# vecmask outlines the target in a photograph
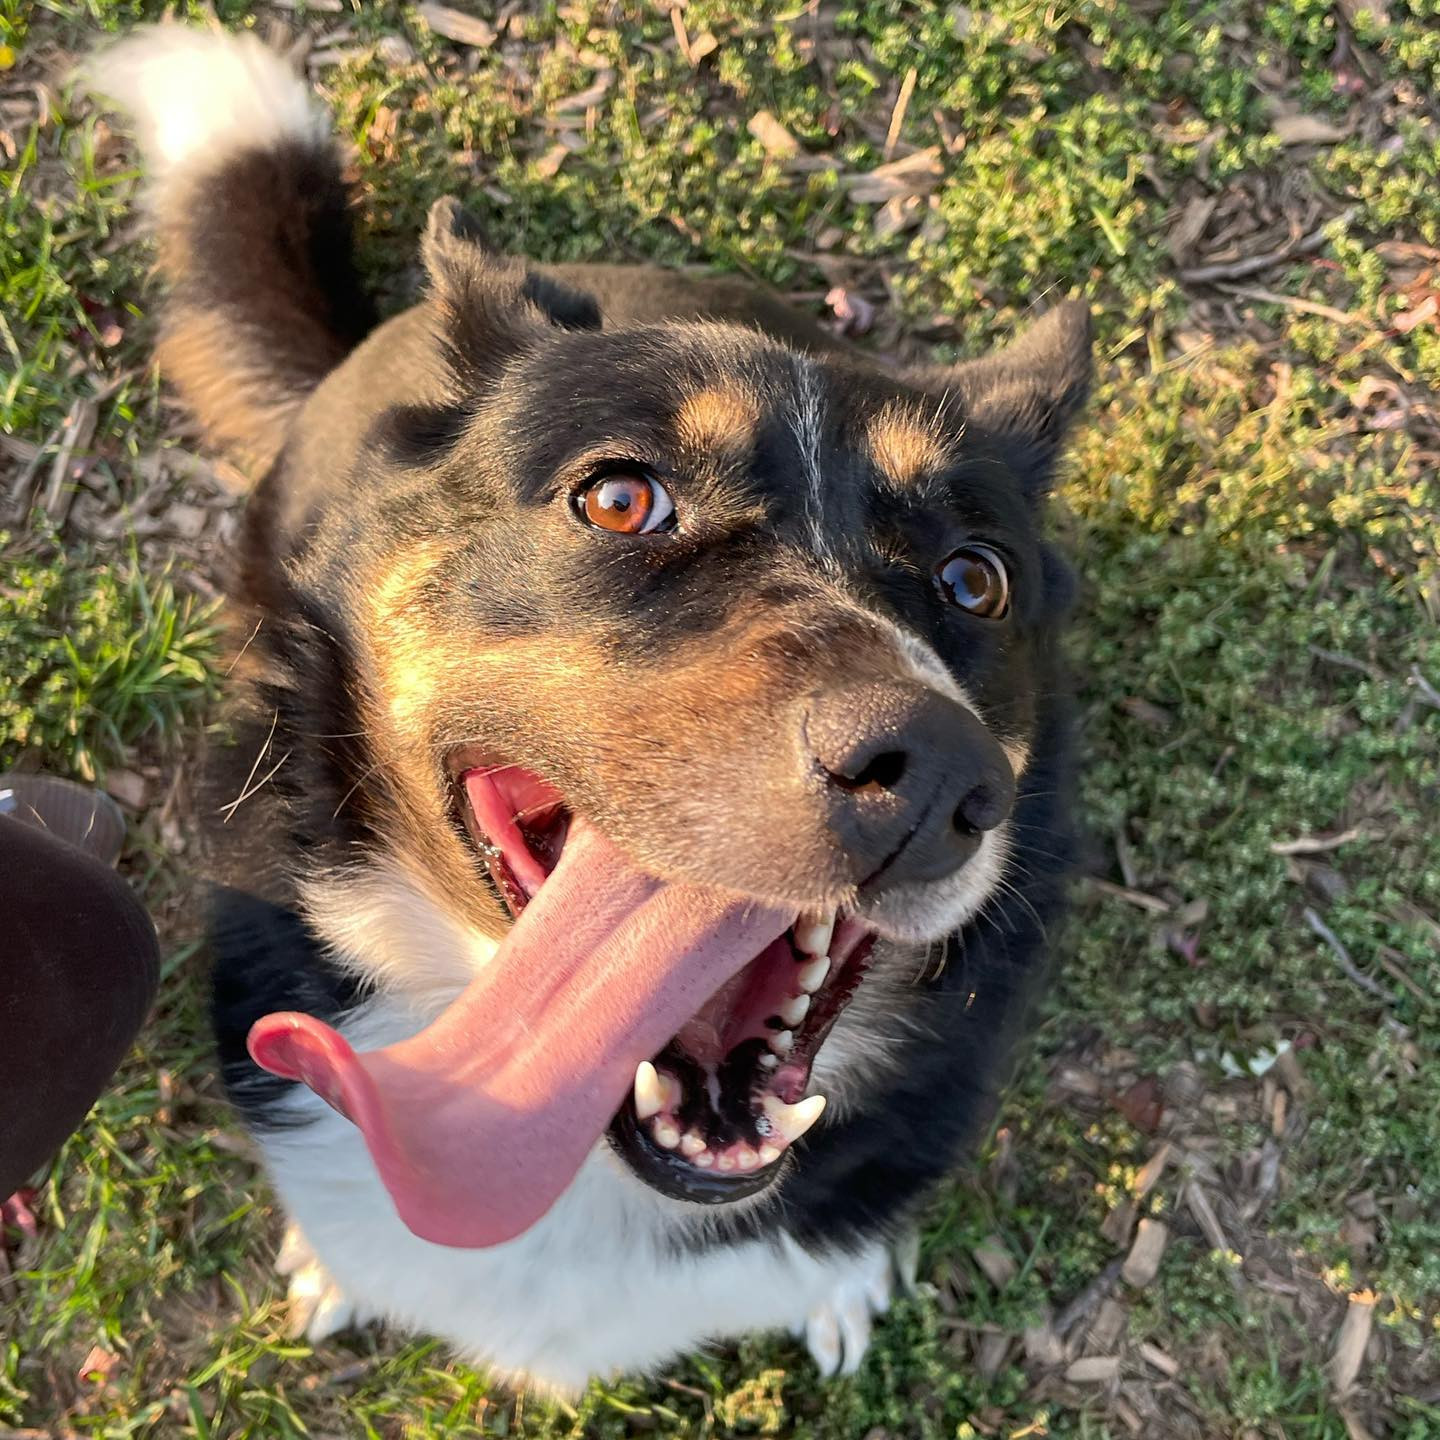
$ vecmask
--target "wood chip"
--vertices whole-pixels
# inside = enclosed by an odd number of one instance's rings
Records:
[[[1234,1254],[1233,1248],[1222,1227],[1208,1195],[1197,1182],[1191,1180],[1186,1183],[1183,1193],[1188,1207],[1195,1218],[1212,1250]]]
[[[1180,1371],[1180,1363],[1158,1346],[1150,1342],[1141,1342],[1137,1348],[1141,1357],[1148,1364],[1169,1378],[1174,1378]]]
[[[148,784],[143,776],[133,771],[122,768],[111,768],[105,774],[105,789],[114,798],[131,809],[140,810],[145,807],[148,796]]]
[[[1112,1246],[1118,1249],[1129,1245],[1136,1222],[1137,1210],[1135,1202],[1127,1200],[1115,1206],[1106,1217],[1101,1226],[1102,1237]]]
[[[1170,1237],[1168,1227],[1159,1220],[1147,1218],[1139,1222],[1134,1242],[1124,1262],[1121,1275],[1127,1285],[1139,1289],[1148,1286],[1155,1278]]]
[[[753,115],[747,123],[747,130],[761,145],[769,156],[780,159],[789,159],[799,154],[801,149],[799,143],[783,124],[768,110],[762,110]]]
[[[563,163],[571,152],[571,147],[563,142],[557,142],[548,148],[535,163],[535,171],[540,178],[551,179],[558,173]]]
[[[914,91],[918,76],[917,68],[912,66],[905,75],[892,113],[882,153],[882,159],[886,162],[892,161],[910,101]]]
[[[1018,1265],[1005,1247],[1003,1239],[993,1234],[972,1250],[972,1258],[997,1290],[1004,1290],[1018,1274]]]
[[[458,43],[477,48],[490,48],[495,42],[498,33],[487,21],[447,6],[435,3],[421,3],[415,7],[418,14],[436,34]]]
[[[1173,262],[1178,265],[1184,264],[1190,257],[1190,253],[1206,229],[1218,203],[1218,196],[1203,194],[1189,200],[1167,236],[1167,242]]]
[[[1161,1144],[1145,1163],[1137,1174],[1131,1191],[1137,1199],[1142,1199],[1150,1193],[1161,1178],[1172,1154],[1172,1145],[1168,1141]]]
[[[1119,1374],[1121,1362],[1119,1356],[1089,1356],[1075,1360],[1067,1368],[1065,1375],[1067,1381],[1077,1384],[1105,1384],[1115,1379]]]
[[[1283,146],[1303,144],[1333,144],[1347,137],[1348,131],[1318,117],[1302,114],[1278,117],[1272,124],[1272,132]]]
[[[1049,1322],[1023,1330],[1022,1341],[1026,1359],[1034,1366],[1048,1368],[1058,1366],[1064,1358],[1064,1346],[1062,1340]]]
[[[1091,1325],[1086,1338],[1086,1348],[1094,1353],[1107,1354],[1114,1352],[1128,1324],[1129,1312],[1127,1307],[1114,1299],[1106,1299],[1102,1304],[1098,1313]]]
[[[846,177],[845,183],[850,199],[858,203],[882,204],[893,198],[928,194],[937,187],[943,175],[938,147],[932,147],[875,168],[864,174]]]
[[[975,1358],[975,1367],[984,1378],[991,1379],[998,1373],[1005,1363],[1011,1347],[1011,1337],[1000,1331],[986,1331],[982,1336]]]
[[[1369,1290],[1350,1294],[1348,1307],[1337,1336],[1335,1350],[1330,1366],[1330,1374],[1336,1393],[1342,1395],[1349,1390],[1359,1375],[1372,1329],[1377,1296]]]

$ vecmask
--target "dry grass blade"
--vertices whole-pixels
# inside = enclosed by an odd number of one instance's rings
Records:
[[[918,70],[912,66],[905,75],[891,117],[882,153],[882,158],[886,163],[892,160],[908,108],[918,77]]]
[[[1373,832],[1363,826],[1355,826],[1333,835],[1304,835],[1290,841],[1273,842],[1270,847],[1272,853],[1283,856],[1317,854],[1332,851],[1354,841],[1374,838]]]

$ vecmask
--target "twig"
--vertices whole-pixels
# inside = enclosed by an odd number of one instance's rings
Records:
[[[1380,946],[1376,957],[1383,969],[1402,985],[1423,1004],[1429,1005],[1434,1002],[1435,997],[1427,993],[1408,973],[1396,958],[1400,953],[1387,946]]]
[[[1215,287],[1225,293],[1261,302],[1274,304],[1300,312],[1332,320],[1337,323],[1370,327],[1371,323],[1368,318],[1300,297],[1289,296],[1262,288],[1217,282]]]
[[[918,74],[917,68],[912,66],[905,75],[892,113],[882,153],[882,162],[889,162],[893,157],[908,107],[916,85]]]
[[[1188,1207],[1194,1216],[1212,1249],[1224,1252],[1233,1252],[1233,1248],[1206,1193],[1198,1183],[1192,1179],[1185,1182],[1184,1195]]]
[[[1069,1331],[1088,1318],[1110,1294],[1119,1279],[1125,1260],[1120,1258],[1112,1261],[1059,1312],[1053,1323],[1052,1329],[1062,1337]]]
[[[1344,945],[1313,908],[1307,906],[1303,911],[1303,917],[1313,932],[1330,947],[1346,976],[1362,989],[1380,999],[1387,1004],[1394,1004],[1393,997],[1378,983],[1357,968]]]
[[[1303,835],[1289,841],[1273,842],[1269,847],[1272,853],[1285,856],[1318,854],[1332,851],[1356,840],[1367,840],[1375,838],[1370,830],[1362,824],[1333,835]]]
[[[1427,704],[1440,710],[1440,691],[1426,679],[1419,669],[1418,665],[1412,664],[1409,674],[1409,681],[1419,693],[1420,698]]]
[[[1087,877],[1088,884],[1103,895],[1120,899],[1154,914],[1169,914],[1172,908],[1169,903],[1155,896],[1097,877]]]
[[[1265,255],[1182,270],[1179,277],[1187,284],[1211,283],[1218,280],[1237,279],[1260,272],[1291,257],[1307,253],[1320,247],[1326,242],[1328,228],[1333,224],[1346,225],[1356,212],[1354,207],[1350,207],[1311,232]]]
[[[1390,678],[1380,667],[1372,663],[1338,652],[1312,645],[1307,648],[1313,656],[1336,666],[1356,671],[1378,681],[1384,681]]]

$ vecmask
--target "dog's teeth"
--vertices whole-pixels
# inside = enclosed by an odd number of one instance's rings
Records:
[[[828,954],[835,926],[835,915],[833,911],[825,915],[817,916],[801,915],[794,927],[794,937],[797,948],[811,956],[822,957]]]
[[[722,1171],[733,1171],[736,1167],[736,1163],[734,1157],[729,1151],[721,1152],[716,1159],[716,1168]]]
[[[634,1105],[638,1118],[643,1121],[655,1116],[665,1107],[665,1088],[653,1063],[645,1059],[637,1066],[634,1082]]]
[[[758,1149],[758,1157],[762,1165],[770,1165],[780,1158],[781,1150],[771,1143],[764,1143]]]
[[[689,1157],[694,1158],[706,1150],[705,1140],[696,1131],[691,1131],[682,1136],[679,1143],[682,1153]]]
[[[759,1058],[758,1063],[761,1068],[768,1069],[773,1069],[777,1067],[779,1063],[779,1057],[772,1053],[764,1053]]]
[[[716,1163],[715,1156],[706,1149],[691,1157],[693,1164],[702,1169],[709,1169],[714,1167]]]
[[[748,1146],[742,1145],[737,1147],[734,1153],[736,1167],[743,1171],[749,1171],[758,1168],[761,1162],[757,1152]]]
[[[794,1042],[793,1033],[789,1030],[783,1030],[769,1037],[769,1046],[774,1053],[780,1056],[788,1055],[793,1048]]]
[[[678,1129],[667,1121],[659,1119],[652,1128],[652,1134],[657,1144],[666,1149],[674,1149],[680,1142],[681,1137]]]
[[[788,1026],[797,1026],[803,1021],[809,1010],[811,1002],[808,995],[802,994],[787,1000],[780,1008],[778,1013]]]
[[[813,993],[819,990],[828,975],[831,965],[830,959],[824,955],[813,960],[801,969],[798,976],[799,988],[808,993]]]
[[[826,1097],[816,1094],[790,1106],[773,1095],[767,1095],[763,1102],[764,1113],[770,1118],[776,1132],[789,1144],[801,1138],[816,1122],[826,1107]]]

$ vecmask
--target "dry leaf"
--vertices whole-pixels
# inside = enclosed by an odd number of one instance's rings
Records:
[[[1272,124],[1272,132],[1283,146],[1303,144],[1332,144],[1347,137],[1348,132],[1321,118],[1303,114],[1277,117]]]
[[[799,143],[771,112],[763,110],[756,113],[747,123],[747,130],[761,145],[769,156],[781,159],[789,159],[798,155],[801,150]]]
[[[496,31],[489,23],[482,19],[444,5],[433,3],[422,3],[416,7],[419,15],[436,34],[461,44],[479,48],[489,48],[496,40]]]

